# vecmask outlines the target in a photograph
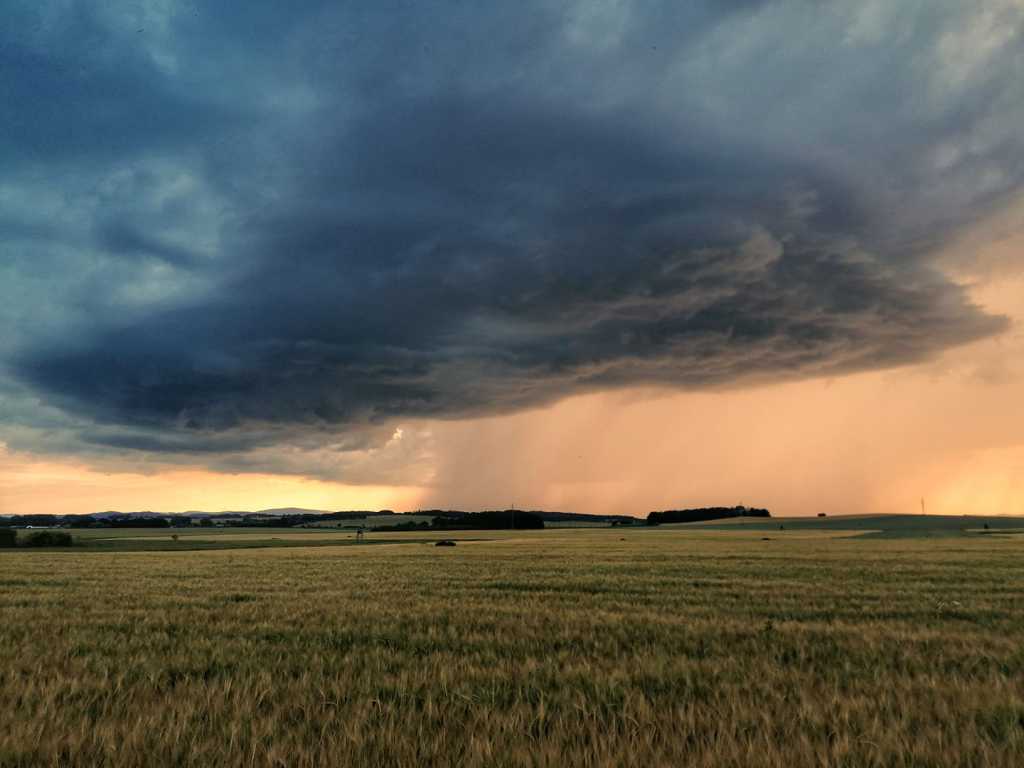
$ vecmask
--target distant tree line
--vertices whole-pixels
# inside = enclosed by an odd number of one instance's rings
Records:
[[[268,517],[264,515],[248,515],[242,516],[242,522],[238,524],[248,527],[294,527],[318,522],[364,520],[369,517],[396,515],[392,510],[381,510],[379,511],[343,511],[327,513],[309,513],[291,514],[278,517]]]
[[[173,526],[168,519],[159,517],[148,518],[144,517],[129,517],[125,518],[116,518],[100,522],[101,526],[113,528],[169,528]],[[92,525],[81,522],[76,523],[72,523],[71,527],[92,527]]]
[[[476,512],[447,511],[436,514],[431,522],[431,530],[480,530],[543,529],[545,525],[542,517],[536,513],[520,510],[499,510]]]
[[[631,525],[639,522],[636,518],[619,515],[602,515],[510,509],[475,512],[445,509],[422,509],[401,513],[385,510],[354,510],[331,512],[297,512],[270,510],[259,512],[240,512],[160,514],[148,511],[129,513],[111,511],[84,515],[63,515],[37,514],[0,516],[0,526],[19,528],[186,528],[194,526],[209,527],[215,526],[269,528],[296,527],[335,521],[357,522],[375,518],[374,530],[459,530],[540,529],[547,522],[555,523],[568,521],[594,524]],[[382,517],[394,518],[385,525],[379,525]],[[425,517],[433,518],[431,522],[421,521]]]
[[[18,515],[4,516],[0,517],[0,526],[7,527],[53,527],[61,525],[69,525],[76,519],[82,517],[77,515],[28,514],[26,515]]]
[[[15,528],[37,527],[42,528],[167,528],[188,527],[208,521],[213,521],[220,525],[254,527],[292,527],[315,522],[346,520],[361,520],[371,516],[396,515],[392,510],[366,510],[323,513],[272,515],[264,513],[181,514],[161,515],[154,513],[103,513],[92,515],[74,515],[35,514],[0,516],[0,527],[7,526]]]
[[[461,510],[433,508],[435,509],[420,509],[414,512],[404,513],[439,518],[463,518],[468,515],[486,514],[484,515],[505,514],[513,512],[523,512],[537,517],[546,522],[573,521],[577,522],[608,523],[616,521],[624,523],[635,523],[637,519],[633,517],[622,515],[607,515],[535,510],[517,510],[513,509],[499,510],[488,510],[481,512],[470,512]]]
[[[171,526],[171,522],[166,518],[157,516],[128,516],[99,518],[91,515],[69,515],[29,514],[0,517],[0,525],[15,528],[56,528],[60,527],[77,528],[107,527],[112,528],[166,528]],[[188,519],[184,518],[187,525]]]
[[[72,536],[67,532],[50,530],[31,531],[26,535],[19,537],[14,529],[6,527],[0,527],[0,548],[9,548],[17,546],[30,547],[60,547],[71,546],[73,542]]]
[[[396,532],[411,531],[430,530],[432,527],[430,522],[426,521],[407,521],[393,524],[380,526],[376,525],[372,528],[373,532]]]
[[[756,517],[765,518],[771,516],[768,509],[737,506],[735,507],[716,507],[655,511],[648,514],[647,521],[649,525],[655,525],[673,523],[683,523],[707,521],[743,517]]]

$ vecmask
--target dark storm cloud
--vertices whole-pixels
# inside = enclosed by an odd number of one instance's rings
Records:
[[[69,435],[84,446],[178,454],[224,453],[407,417],[454,417],[512,410],[587,390],[636,384],[700,387],[854,371],[912,363],[1006,327],[970,304],[963,290],[928,266],[933,246],[1022,188],[1024,157],[1013,119],[1021,116],[1019,19],[1009,6],[982,34],[1000,34],[996,56],[945,53],[949,36],[982,23],[956,3],[909,11],[870,4],[827,10],[796,3],[595,3],[322,7],[290,12],[280,4],[219,4],[214,12],[167,3],[143,4],[138,20],[76,4],[46,13],[25,5],[6,34],[1,87],[23,106],[0,145],[19,164],[10,190],[22,197],[3,244],[15,311],[0,316],[17,331],[0,349],[20,404],[38,397],[67,415]],[[32,275],[40,257],[54,272],[47,286]],[[10,418],[32,424],[32,407],[19,404]]]
[[[113,256],[118,254],[131,257],[151,256],[176,266],[185,267],[196,266],[200,258],[185,248],[157,240],[126,221],[107,221],[100,225],[98,233],[99,246],[107,253]]]
[[[137,40],[125,39],[129,33],[117,34],[104,23],[96,9],[85,3],[14,3],[6,12],[0,56],[0,97],[6,106],[3,129],[0,133],[0,157],[8,170],[29,166],[62,169],[69,165],[95,166],[126,155],[149,153],[203,140],[210,132],[229,128],[230,116],[203,92],[190,89],[188,83],[164,76]]]

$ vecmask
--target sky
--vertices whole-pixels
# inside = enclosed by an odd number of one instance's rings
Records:
[[[819,4],[803,0],[421,2],[11,0],[0,33],[0,459],[0,514],[199,509],[533,508],[643,515],[653,509],[744,503],[791,515],[918,512],[1024,515],[1024,0],[862,0]]]

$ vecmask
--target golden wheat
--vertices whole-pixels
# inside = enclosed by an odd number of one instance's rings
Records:
[[[496,534],[446,550],[389,533],[393,545],[174,552],[7,552],[0,554],[0,766],[128,765],[279,766],[363,765],[558,766],[1018,766],[1024,764],[1024,669],[1023,540],[993,537],[888,541],[720,532],[599,530]]]

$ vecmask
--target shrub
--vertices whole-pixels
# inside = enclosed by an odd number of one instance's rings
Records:
[[[16,543],[16,533],[13,529],[7,528],[0,528],[0,547],[13,547]]]
[[[23,542],[23,546],[32,547],[66,547],[72,545],[72,537],[69,533],[57,531],[37,531],[28,535]]]

